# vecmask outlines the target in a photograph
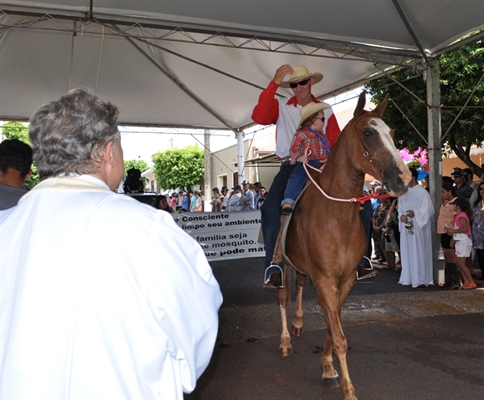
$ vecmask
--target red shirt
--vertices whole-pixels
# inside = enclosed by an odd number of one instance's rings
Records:
[[[263,125],[277,124],[276,139],[276,154],[281,158],[289,156],[292,139],[298,127],[300,118],[299,110],[302,108],[297,102],[296,97],[276,99],[275,96],[279,85],[271,81],[266,89],[260,94],[258,103],[255,107],[252,114],[252,119],[257,123]],[[331,108],[323,110],[326,120],[323,130],[331,146],[333,145],[339,135],[340,131],[336,118]],[[311,100],[316,103],[321,103],[313,95]]]
[[[292,162],[295,162],[297,157],[301,155],[305,155],[306,149],[311,149],[311,153],[308,157],[308,160],[321,160],[324,162],[328,158],[330,146],[325,134],[324,133],[316,132],[310,128],[304,127],[296,131],[291,144],[290,157]]]

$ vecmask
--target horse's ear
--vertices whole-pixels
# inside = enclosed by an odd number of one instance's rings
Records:
[[[387,107],[388,102],[389,98],[389,95],[387,94],[382,102],[375,108],[374,112],[380,117],[382,117],[383,114]]]
[[[356,117],[359,116],[362,112],[366,103],[366,93],[368,93],[364,90],[363,90],[360,95],[358,101],[357,106],[354,112],[354,115],[352,116]]]

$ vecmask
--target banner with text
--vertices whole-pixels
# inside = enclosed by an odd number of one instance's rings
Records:
[[[265,249],[264,245],[258,242],[260,226],[260,210],[252,211],[228,212],[213,213],[215,212],[203,212],[172,214],[179,227],[187,233],[200,244],[206,256],[209,261],[218,261],[226,259],[235,259],[253,257],[265,257]]]

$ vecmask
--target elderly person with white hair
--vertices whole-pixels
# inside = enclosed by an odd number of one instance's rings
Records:
[[[183,399],[183,392],[191,392],[210,360],[218,329],[218,310],[222,300],[220,290],[200,246],[179,228],[169,214],[114,192],[124,175],[123,154],[117,123],[117,107],[83,90],[75,90],[37,110],[30,121],[30,137],[41,183],[24,196],[17,207],[0,212],[0,264],[3,272],[0,283],[1,309],[1,343],[0,398],[39,399]]]

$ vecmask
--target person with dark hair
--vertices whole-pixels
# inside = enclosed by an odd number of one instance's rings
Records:
[[[177,204],[177,200],[178,194],[176,193],[172,193],[168,199],[168,203],[170,207],[171,207],[174,211]]]
[[[180,196],[182,197],[182,203],[181,210],[184,212],[188,212],[190,209],[190,196],[185,192],[181,192]],[[191,195],[191,192],[190,193]]]
[[[256,210],[258,208],[257,205],[261,197],[260,192],[259,194],[260,189],[262,186],[261,182],[255,182],[253,185],[253,187],[255,195],[254,202]]]
[[[156,195],[154,199],[152,205],[154,207],[157,209],[165,211],[169,213],[170,213],[174,212],[173,208],[168,204],[168,200],[166,196],[164,195]]]
[[[228,191],[228,187],[226,186],[222,186],[220,190],[221,190],[221,195],[220,199],[221,205],[220,211],[228,211],[227,207],[228,205],[229,196]]]
[[[446,233],[452,234],[452,237],[455,245],[456,263],[463,280],[463,282],[459,289],[475,289],[476,285],[472,277],[472,271],[467,265],[467,258],[470,257],[472,249],[472,242],[470,237],[471,233],[471,229],[469,219],[466,212],[469,207],[469,205],[466,199],[461,197],[458,197],[449,203],[453,205],[453,209],[455,216],[453,225],[445,228]]]
[[[443,176],[442,179],[442,185],[447,184],[447,183],[453,185],[454,185],[455,182],[454,181],[450,176]]]
[[[199,191],[195,191],[196,204],[194,210],[194,212],[203,212],[203,208],[204,202],[203,194]]]
[[[478,188],[481,181],[484,181],[484,168],[479,180],[474,182],[473,181],[474,185],[472,187],[473,191],[469,200],[469,203],[472,209],[478,197],[480,197],[478,192]]]
[[[17,139],[5,140],[0,143],[0,210],[8,209],[16,205],[21,197],[29,191],[22,186],[32,173],[31,167],[32,163],[32,148],[27,144]]]
[[[195,192],[190,190],[188,193],[189,205],[189,211],[191,212],[195,212],[195,208],[197,207],[197,198]]]
[[[456,167],[451,174],[455,182],[458,196],[464,198],[469,202],[471,196],[473,191],[471,187],[467,184],[467,177],[463,170],[460,168]]]
[[[222,208],[222,205],[223,197],[221,197],[220,191],[218,187],[214,187],[212,190],[212,198],[210,203],[212,207],[212,212],[220,212]]]
[[[466,184],[472,188],[470,189],[474,189],[476,182],[473,181],[473,177],[474,175],[471,169],[467,167],[462,170],[464,175],[466,179]]]
[[[229,198],[227,204],[227,211],[240,211],[240,200],[242,196],[242,189],[241,185],[235,185],[232,189],[232,191],[229,196]]]
[[[255,198],[255,194],[253,190],[252,191],[253,186],[247,181],[244,180],[242,183],[242,189],[241,196],[239,204],[239,209],[240,211],[249,210],[254,210],[256,209]]]
[[[219,286],[199,244],[178,227],[170,215],[115,192],[124,175],[123,152],[117,122],[118,108],[89,92],[77,89],[39,108],[30,119],[30,138],[33,145],[33,158],[38,168],[41,182],[22,198],[17,207],[0,212],[0,231],[12,233],[0,235],[0,263],[2,270],[0,293],[0,322],[2,363],[0,371],[1,397],[7,399],[183,399],[183,392],[193,392],[197,380],[209,363],[218,332],[218,312],[222,299]]]
[[[401,261],[402,270],[399,282],[402,285],[412,285],[414,288],[422,286],[433,285],[433,266],[432,247],[431,218],[434,213],[432,201],[428,192],[422,186],[417,183],[418,175],[418,171],[414,168],[409,168],[412,174],[412,178],[407,192],[399,198],[398,205],[400,239]]]
[[[472,205],[472,235],[473,245],[476,254],[479,267],[481,271],[481,279],[484,279],[484,180],[480,180],[476,186],[478,194],[476,199]]]
[[[444,252],[445,264],[444,268],[445,274],[444,288],[453,290],[458,288],[460,285],[461,277],[456,265],[455,251],[451,243],[451,236],[445,232],[445,226],[453,226],[454,222],[454,218],[453,207],[449,204],[457,198],[457,193],[454,185],[450,182],[442,183],[441,193],[442,195],[443,203],[440,209],[437,221],[437,232],[440,236],[441,246]]]

